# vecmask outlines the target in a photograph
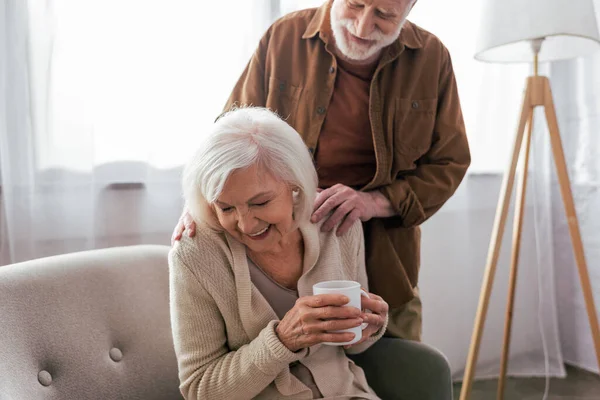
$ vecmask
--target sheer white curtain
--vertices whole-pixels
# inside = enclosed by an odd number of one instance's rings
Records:
[[[423,239],[421,280],[424,309],[424,340],[439,347],[449,358],[456,380],[463,376],[475,318],[503,174],[473,174],[468,175],[456,194],[440,212],[423,226]],[[552,207],[549,189],[550,175],[548,155],[544,147],[545,122],[543,113],[536,112],[527,191],[524,222],[521,243],[508,372],[511,376],[564,376],[563,360],[557,312],[553,257]],[[498,376],[504,330],[514,210],[511,206],[497,268],[475,375],[480,378]],[[506,141],[512,142],[514,131],[507,134]]]
[[[592,56],[576,60],[555,63],[552,67],[550,76],[554,93],[562,139],[565,150],[582,237],[597,310],[600,311],[600,162],[600,150],[600,51]],[[574,259],[562,200],[552,164],[546,166],[552,173],[547,188],[551,194],[553,243],[552,250],[557,279],[557,288],[558,311],[562,349],[566,361],[592,371],[599,372],[578,274]],[[600,2],[596,2],[596,13],[600,18]],[[549,145],[546,140],[545,151],[549,153]]]
[[[170,233],[181,209],[179,173],[182,164],[201,139],[203,131],[220,112],[231,89],[272,18],[270,1],[242,0],[211,2],[192,0],[153,1],[133,0],[51,0],[47,1],[5,0],[0,3],[0,23],[3,27],[0,37],[0,155],[2,186],[0,232],[0,265],[47,255],[111,245],[137,243],[169,243]]]

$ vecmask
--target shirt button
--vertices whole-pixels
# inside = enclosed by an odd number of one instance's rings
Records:
[[[317,109],[317,113],[321,115],[325,113],[326,109],[325,111],[325,107],[321,106],[320,105]]]
[[[413,101],[412,103],[412,107],[413,109],[417,109],[419,108],[419,104],[418,101]]]
[[[335,69],[332,65],[329,70],[329,71],[332,75],[335,71]]]
[[[314,154],[314,148],[310,147],[309,149],[308,147],[308,150],[311,155]]]

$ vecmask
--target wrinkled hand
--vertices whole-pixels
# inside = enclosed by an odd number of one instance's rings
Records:
[[[352,345],[344,346],[344,348],[348,348],[359,345],[367,340],[372,336],[379,332],[380,329],[383,328],[388,317],[389,305],[381,297],[372,293],[368,293],[369,297],[361,297],[363,310],[361,317],[364,321],[369,324],[362,332],[362,339]],[[365,312],[365,310],[370,310],[371,312]]]
[[[177,241],[181,239],[184,230],[186,230],[189,237],[195,236],[196,230],[196,223],[186,209],[184,208],[183,212],[173,232],[171,240],[171,246]]]
[[[360,192],[341,184],[337,184],[327,189],[322,190],[317,194],[314,205],[314,209],[311,220],[314,223],[318,222],[335,209],[328,219],[322,226],[322,231],[330,231],[339,223],[343,220],[343,223],[338,227],[337,232],[338,236],[342,235],[349,230],[356,220],[367,221],[376,215],[375,203],[372,194],[368,192]]]
[[[361,311],[354,307],[342,307],[349,302],[348,297],[340,294],[320,294],[322,295],[307,296],[299,298],[292,309],[286,314],[276,327],[276,333],[280,340],[290,351],[295,352],[308,347],[325,342],[331,342],[340,343],[350,341],[356,336],[350,332],[337,333],[333,331],[357,327],[364,322],[360,317]]]

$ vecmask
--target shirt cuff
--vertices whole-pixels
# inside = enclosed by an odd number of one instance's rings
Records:
[[[382,194],[389,200],[394,210],[401,221],[403,227],[412,227],[422,223],[425,219],[425,214],[415,194],[410,187],[409,183],[403,179],[397,179],[397,180],[386,186],[379,189]]]

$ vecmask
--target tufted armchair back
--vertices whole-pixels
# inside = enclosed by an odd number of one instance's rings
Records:
[[[132,246],[82,252],[46,258],[0,267],[0,400],[101,399],[132,399],[156,400],[182,399],[178,387],[177,365],[173,347],[170,327],[167,253],[170,249],[165,246]]]

